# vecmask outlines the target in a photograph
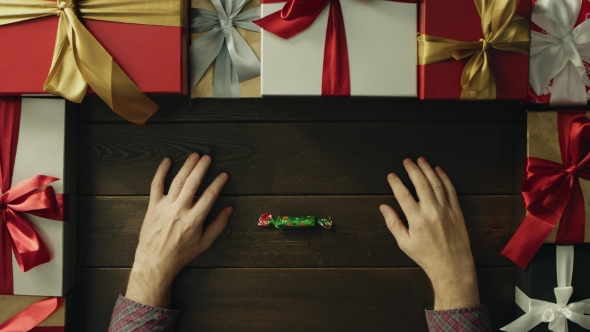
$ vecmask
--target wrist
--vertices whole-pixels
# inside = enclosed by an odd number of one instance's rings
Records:
[[[126,296],[129,299],[139,303],[156,307],[165,308],[169,307],[171,287],[174,277],[174,276],[168,273],[163,273],[160,269],[143,265],[136,262],[133,266],[130,273]]]
[[[448,310],[475,306],[480,304],[479,292],[476,273],[474,267],[472,271],[465,271],[465,273],[460,275],[448,275],[443,278],[431,278],[435,299],[434,310]]]

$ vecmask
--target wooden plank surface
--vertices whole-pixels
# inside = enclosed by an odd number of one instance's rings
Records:
[[[525,121],[523,108],[517,101],[423,101],[416,99],[374,98],[281,98],[237,99],[197,99],[190,102],[188,98],[183,96],[150,96],[161,108],[147,123],[228,122],[298,122],[302,121],[351,122],[382,121],[427,122],[469,122],[467,123]],[[110,110],[106,104],[97,97],[87,96],[81,106],[80,123],[127,123],[123,119]]]
[[[224,206],[231,205],[236,209],[228,227],[214,245],[189,266],[199,267],[373,267],[416,266],[398,247],[393,237],[386,227],[378,208],[381,203],[391,204],[401,213],[392,195],[382,196],[236,196],[222,197],[213,209],[213,215]],[[79,203],[79,220],[83,220],[78,226],[78,267],[131,267],[133,261],[139,233],[148,202],[148,197],[83,197]],[[521,209],[521,198],[517,196],[462,196],[460,199],[471,240],[472,248],[477,266],[511,266],[511,262],[499,254],[520,219],[515,220],[515,209]],[[280,230],[256,226],[258,217],[265,212],[280,214],[298,213],[332,217],[335,226],[329,231],[320,228],[301,230]]]
[[[234,269],[184,269],[174,286],[173,297],[173,308],[183,308],[177,331],[259,331],[339,331],[427,331],[423,309],[434,304],[428,279],[419,268],[327,269]],[[106,330],[117,294],[125,290],[129,269],[97,269],[79,269],[78,301],[79,317],[77,330],[90,332]],[[513,320],[514,308],[514,270],[510,268],[487,268],[478,270],[482,298],[489,306],[495,330]]]
[[[385,176],[390,172],[401,174],[403,179],[407,180],[402,164],[404,158],[425,155],[433,165],[441,165],[449,174],[459,194],[512,194],[514,190],[514,123],[463,124],[405,123],[343,123],[291,124],[170,124],[135,126],[125,125],[79,125],[79,195],[147,195],[152,176],[163,157],[172,157],[174,164],[172,174],[176,173],[191,151],[212,155],[214,163],[205,181],[210,181],[214,175],[222,171],[229,172],[230,180],[224,191],[226,195],[349,194],[387,194],[391,192]]]

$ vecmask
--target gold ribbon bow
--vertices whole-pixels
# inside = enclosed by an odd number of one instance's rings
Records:
[[[514,15],[518,5],[518,0],[474,0],[481,19],[483,38],[477,41],[465,42],[439,37],[421,34],[418,35],[418,61],[420,65],[430,64],[453,58],[457,60],[470,57],[463,71],[461,79],[462,90],[461,99],[496,99],[496,85],[493,70],[490,63],[488,52],[489,48],[525,54],[529,54],[530,36],[530,26],[526,19],[518,15]]]
[[[59,17],[58,29],[51,69],[44,85],[44,91],[57,95],[74,102],[80,103],[83,99],[88,86],[110,106],[112,110],[130,122],[143,124],[158,110],[158,106],[142,93],[136,85],[123,71],[109,54],[80,21],[78,16],[87,19],[136,24],[167,26],[184,26],[183,0],[58,0],[57,2],[49,0],[0,0],[0,26],[55,15]]]

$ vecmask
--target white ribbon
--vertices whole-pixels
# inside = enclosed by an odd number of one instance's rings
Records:
[[[220,0],[210,0],[216,9],[216,13],[207,10],[195,8],[191,8],[191,33],[198,33],[210,30],[205,34],[192,41],[189,51],[191,84],[191,91],[197,85],[212,62],[216,61],[214,80],[214,97],[226,98],[231,97],[236,98],[240,96],[239,82],[260,76],[260,62],[255,53],[235,28],[236,26],[253,31],[260,32],[260,28],[251,21],[260,18],[260,6],[241,13],[240,12],[248,0],[225,0],[223,5]]]
[[[574,257],[574,251],[573,246],[556,246],[556,260],[558,287],[554,288],[554,292],[556,297],[556,303],[547,302],[530,298],[526,295],[516,286],[515,301],[525,313],[525,314],[510,324],[502,328],[501,331],[514,332],[519,332],[528,331],[543,322],[548,324],[549,330],[555,332],[568,332],[568,319],[586,329],[590,329],[590,317],[583,314],[590,314],[590,299],[568,304],[568,302],[573,292],[573,288],[571,285]]]
[[[590,62],[590,19],[574,27],[580,13],[581,0],[538,0],[532,12],[532,22],[544,30],[547,34],[531,31],[531,42],[529,80],[532,87],[537,95],[541,95],[548,87],[549,82],[553,79],[552,86],[548,88],[551,93],[550,104],[555,105],[585,105],[587,101],[586,86],[590,86],[590,82],[583,61]]]

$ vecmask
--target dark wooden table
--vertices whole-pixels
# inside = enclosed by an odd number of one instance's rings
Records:
[[[377,208],[386,202],[399,209],[385,179],[389,172],[404,174],[403,181],[410,183],[402,168],[402,158],[424,156],[434,165],[441,165],[454,181],[465,215],[480,281],[481,300],[488,302],[495,329],[514,319],[514,267],[499,253],[524,214],[519,191],[526,138],[524,107],[515,102],[444,102],[386,99],[310,99],[196,100],[191,108],[186,97],[154,97],[162,109],[144,127],[125,123],[96,98],[88,97],[79,109],[78,140],[78,187],[77,280],[75,307],[76,331],[106,331],[117,294],[124,292],[148,198],[150,181],[158,164],[165,156],[173,159],[175,174],[191,151],[212,155],[214,162],[206,181],[224,170],[231,178],[213,212],[230,203],[236,209],[229,225],[216,244],[182,271],[173,289],[173,307],[182,310],[179,331],[427,331],[423,310],[434,302],[427,276],[397,247]],[[264,211],[276,214],[302,214],[331,215],[335,224],[331,230],[282,231],[257,227],[257,219]]]

